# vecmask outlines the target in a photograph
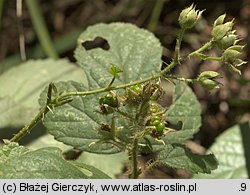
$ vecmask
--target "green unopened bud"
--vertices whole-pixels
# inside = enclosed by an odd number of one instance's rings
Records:
[[[202,85],[205,89],[210,90],[214,89],[219,88],[219,82],[215,80],[213,80],[219,77],[219,73],[218,73],[214,71],[205,71],[203,72],[199,75],[197,79],[198,83]]]
[[[224,50],[231,46],[235,44],[237,40],[237,35],[233,34],[230,34],[226,36],[216,42],[217,46],[222,50]]]
[[[220,25],[224,23],[224,21],[226,14],[224,14],[220,16],[215,20],[213,25],[215,26],[213,27]]]
[[[192,3],[192,5],[185,9],[181,12],[178,20],[181,27],[181,28],[185,29],[189,29],[193,27],[196,23],[200,17],[203,11],[195,10],[195,7]]]
[[[230,64],[236,64],[234,63],[238,61],[236,60],[240,58],[239,57],[241,54],[241,52],[244,46],[237,45],[233,45],[235,46],[232,46],[226,49],[223,54],[223,61]]]
[[[234,45],[225,50],[223,54],[223,60],[225,63],[233,73],[237,73],[237,74],[241,75],[240,69],[239,71],[237,68],[238,67],[242,65],[247,63],[239,58],[239,57],[241,54],[242,50],[244,47],[245,46],[238,45]]]
[[[224,24],[221,24],[214,27],[211,34],[215,41],[217,41],[221,39],[225,36],[229,34],[232,29],[233,25],[233,21],[231,21]]]

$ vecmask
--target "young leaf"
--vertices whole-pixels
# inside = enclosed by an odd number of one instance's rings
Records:
[[[77,62],[85,71],[87,75],[90,89],[96,89],[102,87],[106,87],[110,82],[113,76],[108,71],[110,68],[110,64],[114,64],[124,72],[119,73],[120,78],[115,80],[114,84],[124,84],[150,76],[161,71],[161,63],[162,48],[158,39],[150,32],[139,28],[132,24],[120,23],[112,23],[110,24],[98,24],[90,27],[80,35],[78,42],[78,46],[75,51],[75,55]],[[98,48],[87,50],[81,44],[85,42],[93,40],[97,37],[100,37],[106,40],[110,47],[109,51]]]
[[[29,179],[33,178],[40,179],[51,179],[80,178],[85,178],[85,179],[89,178],[94,177],[95,172],[92,172],[91,176],[85,174],[78,168],[70,163],[66,161],[62,158],[61,150],[57,148],[44,148],[33,151],[24,153],[20,155],[15,156],[3,162],[0,162],[0,179]],[[101,172],[99,170],[98,174]],[[87,169],[91,170],[90,168]]]
[[[117,79],[117,78],[121,78],[120,77],[118,73],[124,72],[119,68],[117,67],[113,64],[111,64],[111,69],[107,71]]]
[[[216,156],[219,164],[218,169],[214,170],[210,175],[199,174],[194,176],[194,178],[215,179],[245,179],[249,178],[250,156],[249,149],[250,127],[250,122],[238,125],[236,125],[228,129],[218,137],[215,142],[208,151],[212,151]]]
[[[159,155],[157,161],[161,164],[170,167],[175,168],[179,168],[184,169],[192,173],[199,173],[197,172],[206,173],[211,173],[211,170],[213,170],[217,168],[218,164],[217,160],[213,154],[201,155],[195,154],[193,153],[188,149],[184,146],[179,144],[172,144],[174,145],[169,145],[161,146],[161,150],[162,149],[159,153]]]

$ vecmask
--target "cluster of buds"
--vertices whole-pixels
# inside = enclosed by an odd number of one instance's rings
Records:
[[[226,15],[224,14],[215,19],[214,26],[212,31],[212,35],[213,39],[218,47],[223,51],[224,51],[222,58],[223,62],[229,66],[230,70],[232,70],[232,71],[240,74],[240,71],[236,68],[238,67],[246,63],[247,62],[245,62],[238,58],[241,54],[243,47],[243,46],[237,44],[239,41],[238,37],[235,34],[235,30],[233,30],[233,24],[234,26],[233,20],[228,22],[224,23],[224,20]]]
[[[203,11],[197,10],[195,10],[195,7],[192,3],[192,5],[188,7],[181,12],[178,20],[180,25],[182,29],[189,29],[193,27],[197,22],[201,16],[201,15]]]
[[[221,84],[217,81],[215,79],[219,78],[219,73],[218,73],[214,71],[205,71],[201,73],[200,74],[197,79],[197,82],[206,89],[209,90],[215,89],[219,88],[219,84]]]
[[[212,32],[212,36],[214,40],[220,49],[224,50],[230,46],[236,44],[237,42],[237,37],[234,33],[236,32],[233,30],[233,24],[234,26],[233,20],[229,22],[224,23],[224,20],[226,16],[227,15],[223,14],[216,19],[214,23]]]

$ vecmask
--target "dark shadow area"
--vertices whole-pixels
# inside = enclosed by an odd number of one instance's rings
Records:
[[[246,164],[247,171],[248,175],[248,178],[250,178],[250,146],[249,148],[250,140],[250,123],[248,122],[246,123],[240,124],[240,130],[242,138],[243,145],[244,149],[244,153]]]
[[[42,123],[40,122],[32,129],[30,133],[25,136],[25,137],[20,140],[19,144],[22,145],[26,145],[35,140],[39,137],[45,134],[46,133],[46,129]],[[18,131],[23,127],[14,127],[16,128],[11,127],[7,127],[3,129],[1,129],[0,134],[1,141],[2,143],[3,139],[10,139],[12,138],[14,134],[18,133]]]

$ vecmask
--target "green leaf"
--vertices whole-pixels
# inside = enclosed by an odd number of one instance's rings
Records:
[[[89,164],[97,168],[113,178],[115,178],[119,173],[120,175],[125,165],[125,161],[129,158],[128,157],[125,152],[121,152],[121,153],[107,155],[103,154],[95,154],[91,153],[83,152],[77,160],[77,162],[86,163],[84,164]]]
[[[245,179],[249,178],[248,172],[250,165],[249,145],[250,133],[250,122],[243,124],[234,126],[228,129],[219,136],[217,138],[215,142],[208,151],[212,151],[216,156],[219,164],[218,169],[214,170],[210,175],[199,174],[194,176],[194,178],[215,179]]]
[[[178,82],[176,85],[173,97],[173,101],[170,107],[164,116],[167,122],[168,122],[172,125],[175,125],[180,124],[181,126],[180,130],[178,130],[174,132],[167,133],[165,137],[161,138],[163,139],[165,143],[169,144],[174,143],[182,143],[186,140],[192,138],[194,134],[198,132],[201,124],[201,112],[200,105],[195,95],[192,91],[190,87],[188,86],[183,82]]]
[[[101,87],[106,87],[112,79],[112,75],[108,71],[110,68],[110,64],[114,64],[124,72],[119,73],[120,78],[115,80],[114,85],[127,83],[147,77],[159,72],[161,68],[161,62],[162,48],[158,39],[151,33],[143,29],[140,29],[134,25],[123,23],[113,23],[109,24],[98,24],[90,27],[80,35],[78,42],[78,46],[75,52],[75,56],[79,65],[85,70],[89,83],[89,89],[95,89]],[[93,41],[97,37],[105,39],[110,46],[109,50],[98,48],[87,50],[81,45],[87,41]]]
[[[120,78],[119,74],[117,74],[123,72],[121,69],[112,64],[111,63],[111,67],[110,70],[107,71],[117,79],[118,78]]]
[[[110,124],[109,118],[99,113],[100,108],[99,107],[98,99],[98,95],[90,95],[85,97],[79,96],[74,98],[72,102],[56,108],[51,112],[47,113],[45,117],[43,122],[49,133],[54,136],[56,140],[60,141],[66,144],[85,151],[96,153],[116,153],[121,151],[120,148],[114,147],[113,144],[103,143],[102,142],[96,143],[102,137],[98,134],[98,130],[103,122],[105,124]],[[85,91],[88,89],[84,86],[76,82],[71,81],[69,82],[62,82],[56,83],[56,86],[59,91]],[[39,101],[43,102],[45,98],[45,92]]]
[[[90,167],[87,171],[91,171],[91,175],[89,174],[87,175],[75,166],[70,163],[66,161],[62,158],[61,150],[57,148],[43,148],[33,151],[24,153],[20,155],[14,156],[4,162],[0,162],[0,179],[27,179],[36,178],[43,179],[47,178],[47,179],[51,178],[55,179],[74,178],[85,178],[85,179],[94,177],[95,173],[93,170],[92,172]],[[100,174],[100,171],[97,172]]]
[[[31,118],[38,112],[39,106],[37,100],[41,92],[51,81],[66,80],[73,80],[85,83],[87,83],[86,77],[83,71],[78,71],[82,69],[65,60],[56,60],[48,59],[46,60],[31,60],[22,64],[14,68],[10,69],[1,75],[0,80],[0,109],[4,111],[1,112],[0,123],[0,127],[13,126],[17,126],[22,125],[30,121]]]
[[[174,144],[172,145],[166,145],[161,147],[162,149],[159,153],[157,160],[161,164],[169,167],[176,168],[184,169],[192,173],[199,173],[197,172],[206,173],[210,173],[212,169],[213,170],[216,169],[218,164],[216,159],[214,155],[213,154],[203,155],[194,154],[188,149],[186,147],[179,144]]]

